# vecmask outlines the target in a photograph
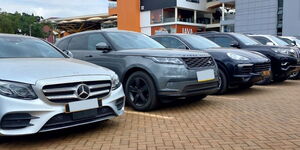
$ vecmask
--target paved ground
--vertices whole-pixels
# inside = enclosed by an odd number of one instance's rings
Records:
[[[256,86],[249,90],[232,92],[224,96],[211,96],[202,101],[183,103],[178,102],[155,111],[147,113],[134,112],[128,107],[126,115],[109,121],[92,125],[60,131],[29,136],[0,139],[0,149],[14,149],[18,150],[27,149],[53,149],[58,150],[65,149],[67,150],[76,149],[80,150],[85,149],[144,149],[150,150],[155,149],[235,149],[296,149],[300,150],[300,81],[289,81],[282,84],[277,84],[269,86]]]

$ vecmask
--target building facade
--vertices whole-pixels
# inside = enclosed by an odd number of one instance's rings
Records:
[[[123,30],[127,30],[141,32],[150,35],[165,33],[192,33],[204,31],[220,31],[220,18],[222,13],[218,9],[219,2],[215,0],[129,0],[110,0],[110,5],[115,7],[110,7],[109,12],[110,15],[116,15],[118,18],[118,29]]]
[[[258,34],[285,35],[300,36],[300,0],[218,0],[222,3],[229,3],[234,4],[235,17],[230,21],[230,25],[233,26],[235,32],[247,33]],[[228,21],[225,17],[221,24],[222,27],[226,27],[228,25]]]

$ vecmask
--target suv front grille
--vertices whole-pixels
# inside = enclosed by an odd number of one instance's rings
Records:
[[[270,63],[264,63],[260,64],[254,64],[253,66],[251,65],[247,66],[243,66],[240,70],[242,74],[258,73],[259,72],[267,71],[271,69],[271,67]]]
[[[271,66],[269,63],[265,63],[261,64],[255,64],[254,67],[254,72],[260,72],[270,70]]]
[[[47,99],[52,102],[57,103],[67,103],[69,102],[82,100],[76,95],[77,89],[78,91],[78,86],[83,84],[88,86],[90,90],[89,96],[88,99],[97,98],[101,98],[105,97],[110,94],[111,88],[111,81],[89,81],[85,82],[80,82],[68,83],[60,84],[48,85],[44,86],[42,90]]]
[[[205,67],[214,66],[215,64],[215,63],[212,57],[185,57],[187,58],[182,58],[182,59],[188,68],[196,68]]]

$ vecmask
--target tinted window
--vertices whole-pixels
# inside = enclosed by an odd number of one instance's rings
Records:
[[[282,40],[286,42],[291,45],[293,44],[293,41],[289,39],[283,38],[279,38]]]
[[[181,41],[175,38],[171,37],[160,37],[156,38],[153,38],[162,44],[164,46],[168,48],[174,48],[185,49],[186,47]]]
[[[99,34],[89,34],[88,37],[88,50],[96,50],[96,45],[101,42],[106,42],[107,44],[107,40],[102,36],[104,35],[102,35],[98,33]]]
[[[274,36],[269,36],[269,38],[270,38],[278,44],[278,45],[282,46],[286,46],[290,45],[286,42]]]
[[[105,34],[110,38],[111,42],[117,50],[121,50],[136,49],[155,48],[166,48],[160,44],[156,41],[145,35],[140,33],[128,32],[109,32]]]
[[[231,47],[231,43],[232,45],[235,41],[233,38],[229,37],[222,36],[220,37],[215,37],[214,36],[213,41],[222,47]]]
[[[265,45],[269,42],[271,42],[274,43],[268,39],[264,37],[252,37],[261,43]]]
[[[69,48],[67,49],[72,50],[86,50],[88,49],[87,42],[88,44],[87,39],[87,35],[77,35],[79,36],[74,36],[71,40],[69,46]]]
[[[247,36],[243,34],[235,33],[231,34],[238,39],[245,45],[260,45],[260,43],[259,43],[255,40],[254,39]]]
[[[209,40],[206,38],[200,36],[194,35],[181,35],[182,38],[195,48],[198,49],[206,49],[220,47],[220,46],[210,40]]]
[[[16,37],[0,37],[0,58],[64,58],[64,55],[61,53],[59,51],[49,44],[41,40],[28,38]]]
[[[62,50],[67,50],[68,48],[68,46],[70,39],[64,39],[66,40],[58,41],[58,44],[56,46]]]

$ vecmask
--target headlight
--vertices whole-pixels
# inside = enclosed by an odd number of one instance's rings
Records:
[[[295,57],[297,57],[296,51],[293,49],[279,48],[272,48],[272,49],[274,52],[288,55]]]
[[[251,52],[265,58],[270,59],[267,57],[263,54],[259,52],[253,51],[249,51]]]
[[[114,73],[111,77],[112,79],[112,90],[114,90],[120,87],[121,85],[121,83],[120,83],[118,75]]]
[[[174,64],[181,65],[184,63],[178,58],[175,58],[161,57],[145,57],[148,58],[152,60],[157,63]]]
[[[37,99],[37,97],[31,86],[32,85],[27,84],[11,82],[4,81],[0,81],[0,95],[1,95],[13,98],[28,100],[32,100]]]
[[[242,60],[246,61],[250,59],[249,58],[239,55],[232,53],[227,53],[227,56],[231,58],[231,59],[238,60]]]

